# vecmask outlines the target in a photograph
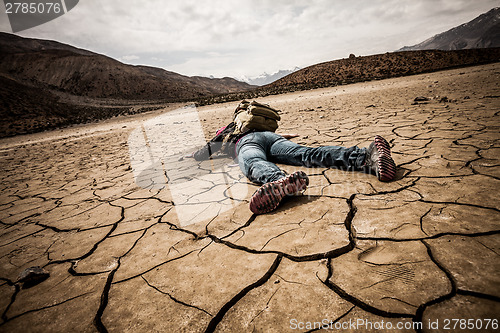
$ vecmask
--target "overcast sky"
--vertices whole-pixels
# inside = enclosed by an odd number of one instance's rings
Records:
[[[393,51],[403,46],[416,44],[434,35],[471,20],[483,13],[500,5],[500,0],[268,0],[212,0],[208,1],[196,0],[171,1],[167,0],[80,0],[79,4],[65,15],[43,25],[17,33],[21,36],[55,40],[106,55],[127,63],[155,66],[183,74],[222,77],[255,76],[264,72],[272,73],[282,69],[289,69],[296,66],[303,67],[325,61],[348,57],[351,52],[357,55],[368,55]],[[6,32],[12,32],[5,11],[4,3],[0,1],[0,30]]]

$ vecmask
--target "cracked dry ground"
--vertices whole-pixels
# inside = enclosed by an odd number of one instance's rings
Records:
[[[132,117],[127,126],[92,133],[93,124],[84,135],[72,128],[53,138],[46,132],[44,140],[27,141],[31,136],[2,141],[0,160],[1,174],[0,235],[0,331],[159,331],[163,332],[244,331],[281,332],[291,330],[291,319],[300,322],[367,320],[372,322],[411,323],[434,321],[455,318],[498,319],[500,307],[500,222],[499,205],[500,171],[500,63],[423,75],[266,97],[260,100],[283,110],[281,126],[283,132],[300,132],[296,142],[311,145],[367,146],[377,133],[390,141],[399,170],[395,182],[379,183],[374,176],[331,169],[312,169],[283,166],[289,173],[300,168],[310,176],[311,183],[305,195],[286,202],[274,213],[253,217],[248,209],[248,199],[257,187],[247,182],[238,169],[224,166],[232,161],[217,160],[190,167],[198,171],[189,174],[188,161],[179,161],[179,174],[186,193],[178,201],[169,189],[158,187],[143,173],[142,187],[138,186],[131,169],[128,142],[131,131],[141,121]],[[229,119],[237,102],[200,108],[198,113],[207,135]],[[26,290],[16,281],[19,273],[29,266],[43,266],[50,274],[50,278]],[[175,212],[182,207],[207,212],[197,223],[182,223]],[[429,96],[429,102],[411,105],[416,96]],[[203,189],[190,191],[191,182],[201,180]]]

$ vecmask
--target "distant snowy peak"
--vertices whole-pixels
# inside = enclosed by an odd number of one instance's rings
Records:
[[[252,77],[248,77],[244,76],[242,77],[236,78],[237,80],[245,82],[252,85],[262,86],[273,82],[279,79],[297,71],[301,69],[302,68],[296,67],[295,68],[287,70],[280,70],[272,74],[269,74],[265,72],[263,74],[256,76]]]

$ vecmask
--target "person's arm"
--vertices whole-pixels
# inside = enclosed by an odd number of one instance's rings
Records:
[[[212,140],[209,142],[203,147],[197,151],[192,154],[192,156],[195,160],[200,161],[208,159],[211,155],[219,151],[222,146],[222,140],[220,141],[212,141]]]
[[[218,130],[216,135],[203,147],[197,151],[185,156],[187,158],[193,158],[198,161],[206,160],[213,154],[220,150],[222,146],[224,138],[228,133],[232,132],[234,128],[234,124],[232,123]]]

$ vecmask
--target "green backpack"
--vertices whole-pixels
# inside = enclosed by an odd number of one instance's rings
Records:
[[[242,135],[250,131],[270,131],[275,132],[278,127],[278,122],[281,118],[278,113],[279,111],[266,104],[262,104],[255,101],[250,102],[243,100],[237,107],[234,113],[233,120],[231,124],[227,126],[235,127],[232,131],[224,136],[221,151],[231,155],[235,148],[230,149],[231,143],[235,146],[233,141]]]
[[[237,135],[245,133],[252,130],[263,131],[270,131],[275,132],[278,127],[278,122],[281,118],[278,113],[279,111],[266,104],[262,104],[255,101],[250,102],[243,100],[238,106],[235,111],[233,121],[235,124],[236,128],[233,134]]]

